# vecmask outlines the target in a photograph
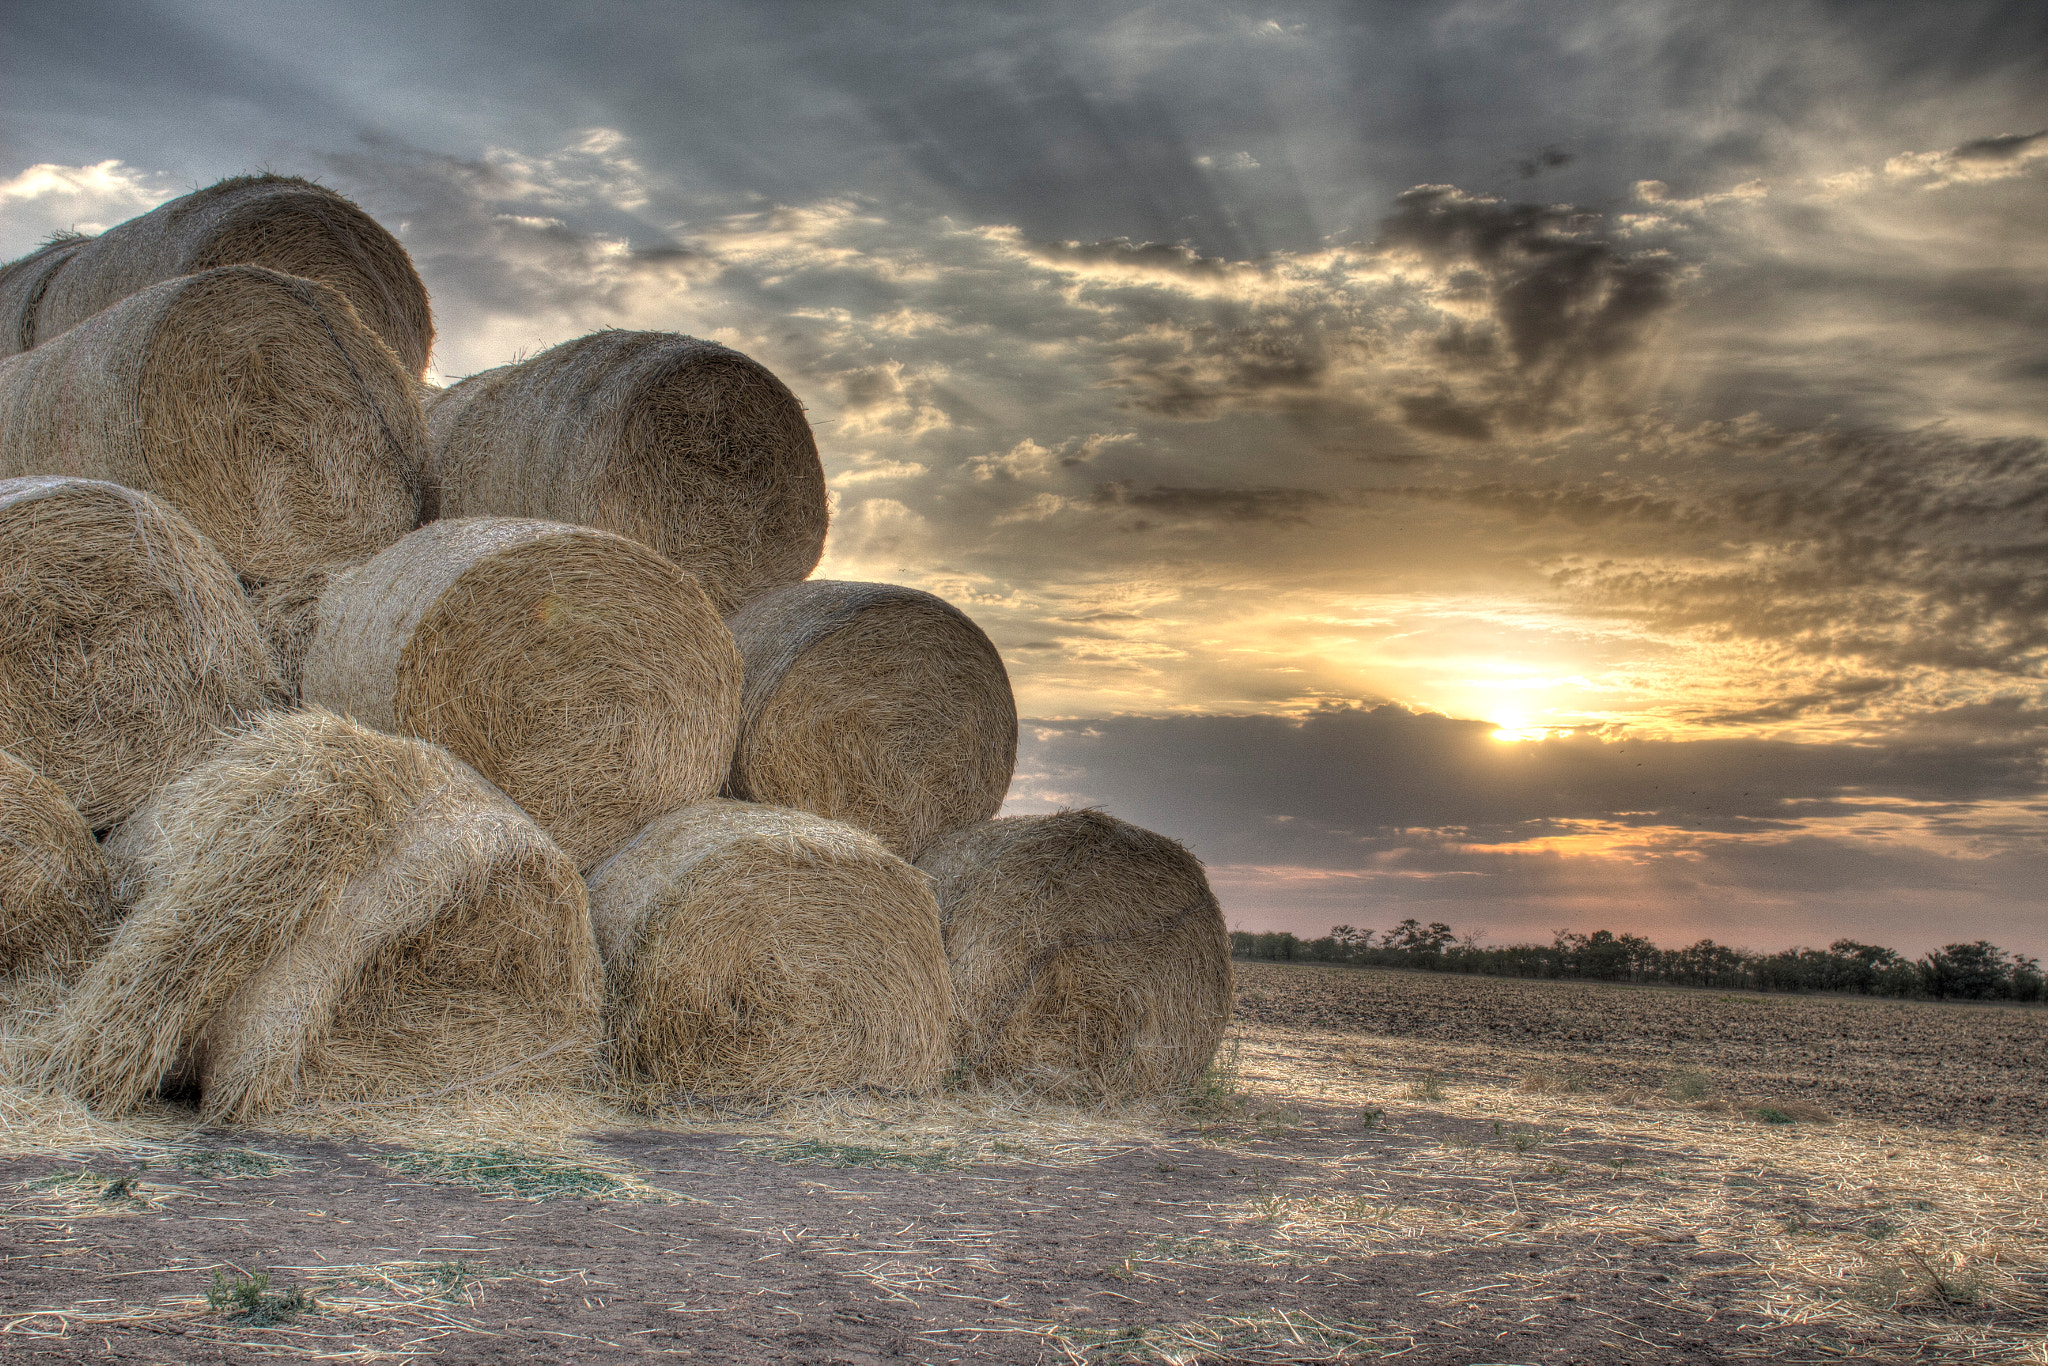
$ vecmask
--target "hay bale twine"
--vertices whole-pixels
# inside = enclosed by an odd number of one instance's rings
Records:
[[[479,518],[431,523],[358,568],[336,576],[319,599],[299,687],[304,701],[347,713],[368,725],[441,743],[493,781],[583,865],[613,851],[656,814],[714,794],[725,772],[737,727],[740,663],[729,633],[691,576],[638,541],[588,528],[519,519]]]
[[[930,846],[917,865],[934,879],[953,979],[955,1043],[963,1073],[984,1082],[1007,1082],[1066,1098],[1159,1096],[1187,1089],[1209,1065],[1232,1012],[1232,970],[1225,922],[1198,860],[1172,840],[1091,809],[1002,819],[949,831]]]
[[[796,807],[869,829],[905,858],[914,858],[939,830],[988,818],[1000,808],[1014,770],[1017,736],[1016,706],[1001,658],[985,634],[965,614],[931,594],[895,585],[818,580],[792,585],[757,597],[729,619],[745,665],[740,736],[725,794],[734,798]]]
[[[417,525],[422,429],[417,388],[384,345],[358,322],[346,300],[328,286],[254,266],[233,266],[152,286],[38,348],[0,363],[0,475],[62,474],[110,480],[163,498],[210,537],[240,574],[258,581],[287,576],[314,562],[364,560]]]
[[[431,398],[428,414],[429,515],[531,517],[603,528],[641,540],[696,574],[722,614],[770,587],[803,579],[818,563],[827,526],[826,493],[818,452],[801,403],[766,367],[727,347],[671,333],[607,330],[564,343],[526,361],[473,375]]]
[[[148,495],[101,481],[44,476],[0,480],[0,745],[56,783],[92,828],[103,829],[123,819],[204,751],[219,730],[270,704],[275,684],[260,631],[230,566],[190,523]]]
[[[107,853],[134,906],[54,1021],[52,1080],[110,1113],[129,1109],[163,1090],[197,1092],[207,1121],[242,1121],[305,1101],[350,1102],[481,1083],[527,1087],[567,1083],[590,1065],[602,1012],[602,980],[583,887],[572,861],[486,780],[436,746],[379,733],[320,710],[270,714],[231,738],[109,839]]]
[[[39,968],[63,973],[78,967],[115,919],[108,869],[96,840],[62,790],[13,756],[0,751],[0,974]]]
[[[94,238],[63,234],[30,255],[0,269],[0,356],[30,349],[153,284],[223,266],[249,263],[328,284],[348,299],[357,314],[415,376],[425,370],[434,336],[427,292],[402,245],[355,204],[334,191],[294,176],[257,175],[232,178],[167,202]]]
[[[948,1065],[949,988],[935,902],[924,877],[862,830],[800,811],[717,799],[661,815],[590,875],[592,918],[609,978],[615,1062],[626,1079],[696,1093],[791,1095],[867,1086],[920,1091],[938,1084]]]

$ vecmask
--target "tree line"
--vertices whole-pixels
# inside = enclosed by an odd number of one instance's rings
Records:
[[[1319,939],[1304,939],[1286,932],[1231,931],[1233,956],[1255,960],[1325,962],[1529,978],[1568,978],[1776,991],[1842,992],[1899,997],[2037,1002],[2048,996],[2048,983],[2037,960],[1982,941],[1950,944],[1913,961],[1891,948],[1841,938],[1824,949],[1798,947],[1774,953],[1757,953],[1704,939],[1682,948],[1664,950],[1643,936],[1601,930],[1586,935],[1559,929],[1550,943],[1481,947],[1477,933],[1461,936],[1441,921],[1425,925],[1410,917],[1384,933],[1341,925]]]

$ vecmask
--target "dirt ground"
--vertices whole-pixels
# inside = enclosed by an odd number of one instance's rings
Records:
[[[189,1114],[168,1105],[120,1127],[0,1095],[0,1353],[15,1361],[237,1362],[269,1359],[608,1362],[663,1355],[717,1362],[1230,1362],[1597,1363],[1734,1360],[2048,1361],[2048,1154],[2036,1135],[1899,1122],[1889,1107],[1815,1106],[1797,1068],[1702,1068],[1683,1039],[1609,1067],[1596,1040],[1523,1033],[1495,1059],[1442,1023],[1474,1008],[1469,979],[1260,966],[1244,972],[1242,1016],[1213,1085],[1191,1109],[1084,1114],[1010,1097],[842,1098],[778,1110],[629,1114],[604,1104],[490,1096],[430,1111],[292,1117],[259,1131],[191,1132]],[[1979,1035],[1941,1007],[1902,1007],[1915,1050],[1945,1038],[1986,1093]],[[1641,1009],[1624,988],[1556,988],[1589,993],[1608,1018]],[[1849,1031],[1800,1041],[1824,1072],[1831,1036],[1853,1057],[1864,1039]],[[1390,1007],[1420,1022],[1421,1038],[1383,1031]],[[2027,1058],[2037,1096],[2048,1053]]]

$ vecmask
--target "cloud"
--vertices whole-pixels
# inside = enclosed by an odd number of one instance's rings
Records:
[[[2026,880],[2048,869],[2026,827],[2044,796],[2044,737],[2039,725],[2008,713],[2003,725],[1964,724],[1889,745],[1855,747],[1746,740],[1671,741],[1580,735],[1513,744],[1489,739],[1489,724],[1382,706],[1330,708],[1293,720],[1267,716],[1107,717],[1081,722],[1027,721],[1011,811],[1094,803],[1187,842],[1211,865],[1234,916],[1318,933],[1337,920],[1385,926],[1405,914],[1452,917],[1508,935],[1546,932],[1562,911],[1583,928],[1605,925],[1679,940],[1712,931],[1727,939],[1731,914],[1760,948],[1883,929],[1913,952],[1943,932],[1911,923],[1934,902],[1966,907],[2021,946],[2039,945],[2042,930],[2024,914]],[[2009,835],[1983,835],[1960,861],[1953,832],[1997,810],[2021,818]]]
[[[129,166],[114,158],[89,165],[72,166],[44,163],[31,166],[0,182],[0,260],[24,254],[56,232],[75,231],[93,235],[155,206],[178,193],[170,177]]]
[[[2007,179],[2027,174],[2038,161],[2048,157],[2048,129],[2028,134],[2005,134],[1970,140],[1946,151],[1902,154],[1885,162],[1884,171],[1887,176],[1913,183],[1925,191]]]

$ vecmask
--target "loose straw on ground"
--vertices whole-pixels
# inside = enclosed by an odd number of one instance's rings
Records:
[[[726,790],[734,798],[796,807],[868,828],[904,857],[914,858],[939,830],[992,817],[1002,803],[1014,769],[1017,733],[1015,703],[1001,658],[984,633],[965,615],[932,594],[893,585],[816,580],[793,585],[757,597],[729,620],[746,666],[739,741]]]
[[[605,330],[563,344],[525,361],[474,375],[432,397],[428,418],[429,515],[533,517],[602,528],[641,540],[697,575],[722,614],[768,588],[804,579],[820,558],[827,521],[825,485],[817,449],[800,401],[765,367],[730,348],[671,333]]]
[[[238,1122],[305,1102],[344,1103],[417,1092],[495,1073],[494,1085],[567,1086],[589,1066],[601,1010],[601,976],[583,885],[571,860],[499,792],[441,748],[384,734],[318,710],[272,714],[235,736],[116,833],[106,847],[118,882],[135,895],[134,907],[61,1009],[53,1030],[52,1081],[108,1112],[127,1111],[163,1089],[198,1093],[205,1120]]]
[[[737,726],[740,666],[730,635],[692,577],[639,542],[594,529],[508,518],[475,518],[432,523],[334,582],[317,598],[300,687],[304,701],[340,710],[372,726],[441,743],[477,768],[538,821],[582,865],[610,853],[657,814],[716,793]]]
[[[23,355],[0,361],[0,475],[69,474],[107,480],[157,496],[195,523],[240,574],[255,581],[284,577],[315,563],[360,561],[399,538],[418,523],[422,429],[417,386],[385,345],[361,323],[345,298],[325,285],[254,266],[230,266],[153,285]]]

